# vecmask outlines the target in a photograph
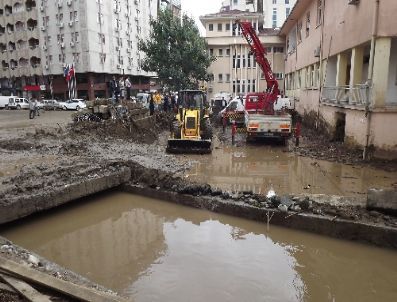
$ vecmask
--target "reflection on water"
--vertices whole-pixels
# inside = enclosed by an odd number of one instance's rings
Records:
[[[79,205],[75,205],[27,220],[2,231],[1,235],[99,283],[133,297],[135,301],[397,301],[397,255],[395,251],[385,250],[272,226],[268,233],[264,224],[190,208],[123,193],[113,193]]]
[[[297,193],[328,194],[350,196],[359,196],[367,193],[368,188],[384,188],[391,187],[397,178],[397,173],[386,172],[370,168],[364,168],[301,157],[286,151],[285,147],[264,145],[259,145],[238,147],[225,146],[218,149],[214,149],[212,155],[190,156],[188,157],[197,161],[187,175],[189,179],[208,183],[215,187],[232,191],[247,191],[251,190],[256,193],[263,193],[272,188],[279,194]]]

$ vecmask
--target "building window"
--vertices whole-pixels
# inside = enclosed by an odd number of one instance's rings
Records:
[[[230,24],[231,23],[228,23],[224,26],[226,26],[225,30],[228,31],[230,31],[230,27],[231,29]]]
[[[322,2],[324,1],[320,0],[317,0],[317,23],[315,24],[320,25],[322,22],[323,15],[322,12]]]
[[[286,17],[288,17],[290,13],[290,8],[286,8]]]
[[[289,0],[285,0],[285,4],[290,4],[290,1]]]
[[[299,21],[297,25],[297,38],[299,44],[302,40],[302,21]]]
[[[230,80],[230,74],[226,74],[226,82],[228,82],[229,84]]]
[[[273,49],[274,53],[283,53],[284,51],[284,47],[274,47]]]
[[[213,49],[209,49],[209,52],[211,56],[213,56],[214,50]]]
[[[272,2],[273,4],[277,4],[277,0],[273,0]]]
[[[209,24],[208,29],[209,31],[213,31],[213,24]]]
[[[218,82],[223,82],[223,74],[218,74]]]
[[[218,32],[221,32],[223,29],[222,23],[218,23],[217,28]]]
[[[307,12],[306,19],[306,37],[308,37],[310,33],[310,12]]]
[[[277,27],[277,8],[273,8],[272,23],[272,27],[275,28]]]
[[[234,0],[233,2],[236,6],[238,4],[238,0]]]
[[[221,47],[218,51],[220,57],[224,56],[223,55],[223,50]]]
[[[226,51],[226,56],[230,56],[230,48],[227,48]]]

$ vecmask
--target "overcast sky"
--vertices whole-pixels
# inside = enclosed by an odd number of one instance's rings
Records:
[[[204,28],[199,20],[199,16],[207,14],[219,12],[219,11],[221,7],[222,0],[182,0],[181,2],[182,6],[182,10],[188,15],[194,18],[201,31],[202,35],[204,34]]]

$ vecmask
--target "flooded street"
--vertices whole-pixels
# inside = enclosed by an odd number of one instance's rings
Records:
[[[272,187],[278,194],[299,193],[326,194],[349,196],[364,196],[369,188],[389,188],[397,184],[397,172],[387,172],[373,168],[348,165],[298,156],[293,153],[287,151],[287,147],[265,144],[257,144],[237,147],[229,146],[216,146],[211,155],[203,155],[189,156],[189,159],[197,160],[192,169],[187,174],[188,180],[204,182],[224,190],[235,191],[252,191],[256,193],[268,192]]]
[[[273,226],[267,232],[266,225],[238,218],[213,213],[124,193],[110,193],[101,197],[92,198],[81,204],[76,203],[20,222],[1,230],[1,235],[55,262],[81,274],[98,283],[133,297],[136,301],[397,301],[397,255],[395,251],[367,246]],[[284,188],[291,186],[289,172],[294,171],[293,167],[303,165],[299,160],[290,160],[288,154],[280,160],[280,170],[285,169],[287,175],[275,177],[270,168],[264,169],[269,172],[260,176],[254,173],[251,177],[266,182],[270,179]],[[299,188],[300,182],[292,184]],[[211,181],[220,181],[215,176]],[[248,165],[243,164],[242,172]]]

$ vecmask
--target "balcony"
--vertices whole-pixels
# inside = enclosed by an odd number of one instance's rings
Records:
[[[322,92],[321,101],[322,104],[325,104],[338,107],[349,107],[364,108],[369,105],[370,105],[371,101],[372,87],[365,84],[360,84],[350,87],[351,86],[324,87]]]

